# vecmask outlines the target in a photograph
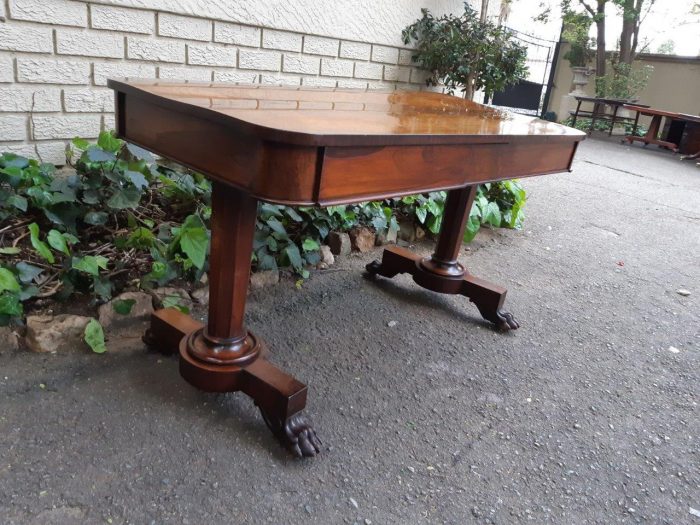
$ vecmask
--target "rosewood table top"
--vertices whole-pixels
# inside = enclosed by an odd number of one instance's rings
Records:
[[[438,244],[432,257],[421,257],[394,245],[383,250],[382,259],[366,266],[368,278],[389,277],[408,272],[418,285],[438,293],[458,294],[469,298],[485,320],[501,331],[518,329],[517,319],[503,308],[507,290],[470,274],[458,260],[465,227],[479,183],[569,170],[577,146],[586,134],[571,128],[530,117],[515,115],[451,96],[429,92],[390,92],[163,82],[150,80],[108,81],[115,93],[118,136],[204,173],[212,179],[211,245],[208,271],[210,296],[207,325],[171,308],[155,311],[145,341],[163,352],[180,352],[180,374],[191,384],[203,390],[215,392],[244,391],[260,409],[264,420],[277,439],[297,456],[313,456],[321,451],[321,443],[308,417],[303,414],[308,387],[271,363],[263,340],[245,328],[244,315],[259,200],[298,205],[325,205],[391,197],[435,190],[448,190]]]
[[[576,143],[585,138],[582,132],[551,122],[507,112],[448,95],[431,92],[376,91],[290,87],[245,86],[228,84],[177,83],[147,80],[124,82],[110,80],[108,85],[117,92],[118,132],[133,142],[198,169],[213,178],[234,185],[270,202],[325,205],[465,186],[467,184],[568,170]],[[350,164],[355,168],[353,178],[347,177]],[[293,170],[279,169],[292,163]]]

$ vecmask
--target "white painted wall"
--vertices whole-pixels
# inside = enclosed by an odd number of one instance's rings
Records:
[[[437,14],[462,12],[463,0],[93,0],[97,3],[152,10],[235,22],[244,24],[374,43],[400,45],[401,30],[420,16],[420,8],[425,7]],[[500,2],[492,0],[494,10]],[[475,4],[477,0],[470,0],[470,4]]]
[[[0,149],[63,165],[66,145],[72,137],[95,138],[101,129],[114,128],[113,92],[105,87],[107,78],[140,77],[190,81],[275,84],[368,89],[425,89],[425,73],[411,63],[411,51],[400,42],[401,30],[420,16],[420,8],[426,6],[437,14],[450,10],[458,14],[464,8],[460,0],[272,0],[0,0]],[[500,1],[490,0],[492,9],[497,12]]]

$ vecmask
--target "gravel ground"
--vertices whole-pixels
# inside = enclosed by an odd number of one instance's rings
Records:
[[[380,253],[347,257],[329,271],[315,273],[300,291],[289,281],[249,296],[249,326],[267,339],[275,362],[311,386],[308,410],[325,445],[321,456],[307,462],[293,459],[277,446],[249,399],[239,394],[215,395],[198,392],[179,379],[176,359],[147,352],[136,338],[123,341],[108,355],[38,355],[20,353],[0,355],[0,524],[48,524],[81,523],[297,524],[632,523],[700,524],[700,475],[698,403],[700,376],[700,168],[659,150],[588,140],[580,147],[573,173],[525,180],[529,196],[525,231],[486,231],[462,254],[462,261],[478,275],[509,287],[507,305],[523,325],[516,333],[500,334],[491,329],[464,298],[440,296],[419,288],[406,275],[373,283],[361,277],[364,264]],[[428,252],[428,243],[415,249]]]

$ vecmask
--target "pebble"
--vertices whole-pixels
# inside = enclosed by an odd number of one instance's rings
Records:
[[[676,293],[682,296],[687,296],[691,295],[691,292],[689,290],[685,289],[678,289]]]
[[[355,508],[359,508],[357,501],[354,498],[350,497],[349,500],[350,504]]]
[[[392,328],[396,326],[397,326],[398,322],[394,320],[392,320],[387,323],[388,328],[389,327]]]
[[[699,517],[700,517],[700,510],[695,509],[691,507],[689,507],[689,513],[694,516]]]
[[[669,346],[668,351],[672,353],[679,353],[680,351],[679,349],[673,346]]]

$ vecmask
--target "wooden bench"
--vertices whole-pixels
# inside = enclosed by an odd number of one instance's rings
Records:
[[[593,131],[596,121],[609,122],[608,136],[611,136],[616,123],[633,123],[634,129],[637,129],[639,114],[637,113],[635,118],[629,117],[618,116],[618,111],[620,107],[633,101],[627,100],[597,97],[575,96],[577,103],[577,107],[575,111],[571,111],[570,114],[573,118],[572,126],[575,126],[576,122],[579,117],[586,117],[592,119],[588,131],[589,134]],[[593,110],[581,110],[581,106],[583,102],[593,103]],[[613,106],[613,112],[609,114],[606,110],[606,106]],[[640,107],[650,107],[642,104],[634,104]]]

